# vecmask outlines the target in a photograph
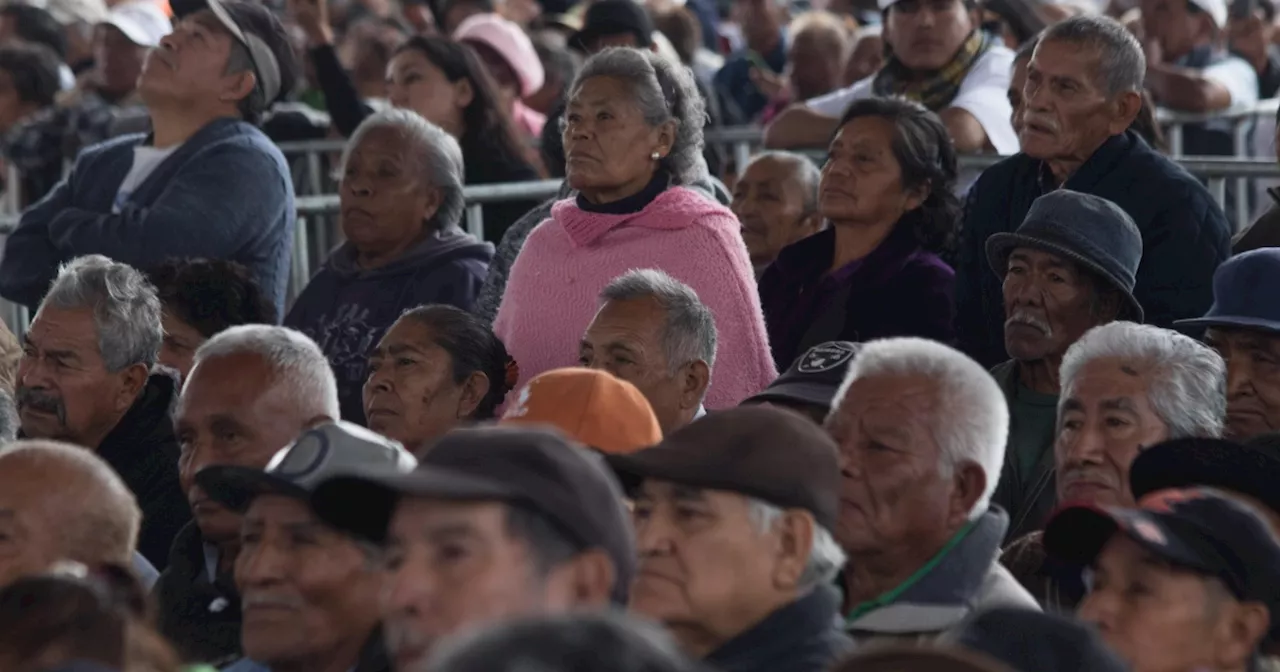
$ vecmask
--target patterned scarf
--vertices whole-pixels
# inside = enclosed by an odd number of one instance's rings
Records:
[[[922,79],[915,77],[906,65],[892,55],[875,77],[871,85],[876,96],[901,96],[918,102],[935,112],[945,108],[956,96],[963,81],[977,60],[991,48],[994,40],[982,30],[975,30],[966,40],[957,53],[946,65]]]

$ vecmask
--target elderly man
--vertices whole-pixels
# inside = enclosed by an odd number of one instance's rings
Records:
[[[1036,608],[1035,601],[995,559],[1009,522],[1006,513],[990,503],[1003,461],[1009,422],[1008,408],[999,387],[976,362],[940,343],[912,338],[897,338],[868,342],[853,361],[826,425],[840,449],[841,503],[837,537],[850,559],[844,577],[847,629],[860,641],[894,638],[931,638],[954,629],[972,612],[994,606]]]
[[[1176,670],[1203,670],[1207,672],[1242,672],[1255,669],[1262,645],[1280,620],[1280,544],[1258,511],[1217,490],[1200,487],[1162,490],[1147,495],[1134,507],[1082,505],[1060,511],[1044,530],[1045,547],[1056,560],[1075,566],[1091,567],[1089,592],[1079,607],[1078,618],[1095,626],[1106,642],[1137,672]]]
[[[397,443],[355,425],[339,422],[311,429],[275,457],[265,470],[239,466],[212,466],[197,474],[196,480],[214,501],[245,516],[240,536],[241,549],[235,562],[235,580],[242,599],[243,624],[241,638],[246,657],[223,672],[286,672],[296,670],[352,670],[381,672],[389,670],[378,636],[378,599],[382,578],[366,548],[318,520],[307,501],[319,483],[335,475],[361,469],[412,470],[417,461]]]
[[[167,371],[152,371],[159,354],[162,336],[160,306],[155,290],[140,272],[97,255],[81,258],[61,267],[25,337],[25,345],[18,369],[16,398],[23,437],[61,440],[91,449],[113,467],[134,493],[144,513],[138,548],[151,564],[161,569],[168,564],[170,546],[179,530],[191,520],[179,487],[176,465],[179,453],[168,411],[177,393],[177,379]]]
[[[316,344],[301,333],[283,327],[247,325],[226,329],[199,347],[174,415],[181,453],[178,464],[182,486],[195,519],[174,541],[170,566],[156,587],[160,631],[190,660],[217,661],[238,657],[240,646],[240,605],[231,575],[240,545],[241,516],[215,502],[194,478],[199,471],[213,465],[231,465],[263,469],[272,457],[308,427],[339,418],[336,381],[325,357]]]
[[[600,308],[581,340],[579,364],[584,367],[605,370],[637,387],[647,398],[664,432],[669,433],[704,414],[703,401],[710,383],[716,353],[717,333],[713,316],[691,288],[659,270],[643,269],[629,272],[613,280],[600,293]]]
[[[133,495],[120,478],[103,459],[79,447],[53,441],[29,440],[11,444],[0,450],[0,587],[20,577],[43,573],[60,560],[75,561],[91,567],[107,563],[129,566],[138,534],[141,515]]]
[[[387,648],[397,670],[419,670],[439,642],[460,632],[518,617],[597,609],[625,603],[635,568],[635,547],[620,489],[600,457],[548,430],[507,426],[454,430],[434,445],[412,473],[400,473],[392,469],[371,470],[361,476],[337,477],[319,485],[311,500],[318,517],[332,526],[383,547],[385,581],[381,608]]]
[[[605,453],[628,453],[654,446],[662,440],[661,427],[648,401],[635,386],[605,371],[574,367],[552,370],[536,376],[519,392],[515,402],[509,405],[501,420],[503,424],[549,425],[558,429],[571,439],[587,447]]]
[[[981,30],[977,4],[971,0],[878,0],[878,4],[884,15],[884,40],[891,55],[877,73],[846,88],[794,106],[778,116],[765,130],[764,141],[768,147],[825,147],[837,129],[839,119],[853,100],[875,96],[902,95],[917,101],[940,116],[960,152],[994,151],[1010,155],[1018,150],[1018,141],[1011,124],[1011,108],[1006,96],[1014,53]]]
[[[1060,365],[1066,350],[1090,328],[1119,318],[1141,322],[1143,313],[1133,295],[1134,278],[1142,256],[1142,239],[1134,223],[1124,211],[1106,199],[1067,190],[1059,190],[1038,198],[1018,232],[995,234],[987,242],[987,256],[995,274],[1003,279],[1006,348],[1011,359],[991,371],[1004,392],[1010,411],[1010,428],[1004,466],[994,501],[1008,512],[1012,521],[1006,539],[1014,539],[1042,527],[1055,503],[1052,490],[1046,487],[1052,480]]]
[[[817,423],[822,424],[830,412],[837,393],[842,384],[849,366],[861,348],[861,344],[844,341],[832,341],[816,345],[795,360],[787,371],[782,374],[761,392],[745,400],[743,404],[766,404],[788,408],[809,417]]]
[[[1228,225],[1223,213],[1204,186],[1169,159],[1156,152],[1128,128],[1143,105],[1141,93],[1147,71],[1141,45],[1122,25],[1103,16],[1080,16],[1049,27],[1042,36],[1028,66],[1021,137],[1023,152],[986,170],[969,193],[956,273],[957,328],[962,349],[987,367],[1006,359],[1001,327],[1005,320],[999,280],[989,273],[984,243],[993,233],[1014,231],[1024,220],[1034,201],[1044,194],[1063,188],[1102,197],[1120,206],[1134,221],[1143,237],[1143,262],[1138,271],[1134,293],[1149,323],[1168,327],[1177,319],[1201,316],[1209,304],[1212,272],[1229,253]]]
[[[1115,322],[1092,329],[1067,350],[1061,365],[1061,386],[1052,476],[1056,485],[1057,501],[1132,507],[1134,498],[1129,486],[1129,469],[1136,456],[1147,447],[1171,438],[1216,437],[1221,433],[1226,402],[1224,392],[1225,372],[1222,360],[1213,351],[1190,338],[1168,330],[1125,322]],[[1047,609],[1071,610],[1084,594],[1079,573],[1046,560],[1040,532],[1033,532],[1010,544],[1001,560]]]
[[[787,152],[767,152],[758,155],[743,169],[734,187],[731,209],[741,222],[742,236],[758,278],[783,248],[822,229],[824,222],[817,210],[818,188],[821,173],[815,163],[802,155]]]
[[[839,596],[830,585],[846,559],[833,536],[839,506],[837,450],[821,428],[798,414],[782,409],[754,405],[717,412],[671,434],[658,447],[609,459],[632,491],[640,566],[632,592],[631,609],[666,626],[687,653],[722,671],[745,672],[780,670],[823,672],[852,645],[838,626]]]
[[[1180,321],[1176,326],[1193,329],[1206,328],[1205,341],[1220,354],[1227,364],[1227,409],[1226,434],[1233,439],[1242,440],[1265,433],[1280,431],[1280,309],[1275,300],[1274,289],[1280,282],[1280,248],[1262,248],[1233,257],[1219,268],[1214,278],[1214,303],[1202,318]]]

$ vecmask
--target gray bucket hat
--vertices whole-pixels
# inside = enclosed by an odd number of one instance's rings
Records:
[[[1094,195],[1063,189],[1039,197],[1032,205],[1022,225],[1013,233],[996,233],[986,240],[986,251],[989,264],[998,277],[1003,277],[1007,270],[1008,258],[1015,248],[1028,247],[1060,255],[1077,263],[1099,276],[1120,291],[1126,302],[1117,319],[1141,322],[1145,319],[1143,309],[1134,296],[1135,276],[1142,258],[1142,236],[1132,218],[1115,203]]]

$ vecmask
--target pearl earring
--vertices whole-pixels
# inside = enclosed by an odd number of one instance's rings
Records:
[[[661,155],[658,151],[654,151],[651,155],[651,159],[654,161],[657,161],[661,159]]]

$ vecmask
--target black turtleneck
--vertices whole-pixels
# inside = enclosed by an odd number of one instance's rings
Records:
[[[598,214],[619,215],[640,212],[670,186],[670,176],[667,171],[659,169],[645,187],[636,194],[611,202],[598,204],[589,202],[580,192],[576,198],[576,203],[579,209],[584,211]]]

